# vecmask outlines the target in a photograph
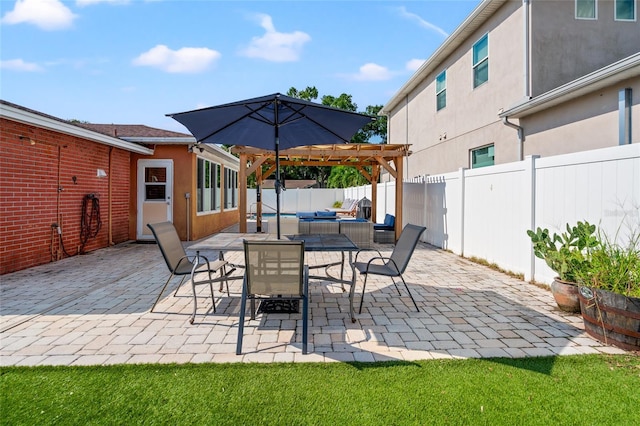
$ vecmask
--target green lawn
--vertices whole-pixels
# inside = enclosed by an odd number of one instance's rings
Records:
[[[415,362],[300,364],[200,364],[178,365],[124,365],[100,367],[11,367],[0,369],[0,423],[5,424],[45,425],[50,424],[187,424],[246,425],[265,424],[300,425],[321,424],[336,425],[472,424],[539,425],[640,425],[640,357],[626,356],[589,355],[516,359],[439,360]]]

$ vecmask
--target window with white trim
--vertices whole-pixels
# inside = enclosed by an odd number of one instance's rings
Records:
[[[220,165],[199,157],[197,161],[197,211],[199,213],[216,211],[220,211]]]
[[[238,172],[235,170],[225,168],[225,192],[224,196],[225,204],[224,203],[225,209],[237,208],[238,204]]]
[[[470,157],[470,165],[472,169],[494,165],[494,144],[486,146],[471,150]]]
[[[635,0],[615,0],[615,21],[636,21],[636,9]]]
[[[475,88],[483,84],[488,81],[489,77],[488,43],[488,33],[473,45],[473,87]]]
[[[593,20],[597,19],[597,0],[575,0],[575,13],[576,19]]]
[[[445,107],[446,107],[446,70],[443,70],[436,78],[436,106],[437,112]]]

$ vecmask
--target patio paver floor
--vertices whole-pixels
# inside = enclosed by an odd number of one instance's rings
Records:
[[[231,281],[231,297],[216,290],[217,313],[213,313],[207,286],[201,286],[197,317],[193,326],[188,321],[192,310],[191,287],[187,282],[173,297],[179,278],[174,279],[153,314],[149,310],[168,276],[168,272],[157,245],[129,242],[88,254],[4,275],[0,279],[0,365],[102,365],[122,363],[278,362],[323,362],[401,360],[448,358],[511,357],[625,352],[590,338],[584,331],[582,317],[558,310],[549,291],[422,243],[417,248],[405,276],[420,309],[417,313],[402,284],[400,297],[390,279],[371,277],[368,281],[362,314],[357,314],[357,323],[350,322],[348,298],[339,285],[318,281],[310,282],[309,355],[301,355],[301,314],[259,314],[256,319],[246,324],[242,356],[234,355],[238,324],[241,280]],[[307,253],[309,264],[322,262],[339,254]],[[227,260],[241,262],[242,252],[226,254]],[[356,310],[360,301],[362,279],[357,280]],[[378,245],[384,254],[391,251],[391,245]],[[217,253],[202,253],[216,259]]]

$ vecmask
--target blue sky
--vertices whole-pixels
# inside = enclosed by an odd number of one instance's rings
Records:
[[[0,98],[30,108],[65,119],[76,119],[97,123],[140,124],[166,129],[186,132],[186,128],[164,115],[278,92],[285,93],[291,86],[300,90],[315,85],[320,96],[350,94],[361,112],[369,105],[384,105],[410,76],[464,20],[481,0],[367,1],[253,1],[103,0],[0,0]]]

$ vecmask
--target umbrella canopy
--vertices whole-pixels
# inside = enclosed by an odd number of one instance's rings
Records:
[[[353,135],[366,124],[376,119],[374,117],[335,108],[275,93],[270,95],[235,102],[201,109],[167,115],[184,125],[200,143],[252,146],[269,151],[275,151],[276,162],[277,234],[280,239],[280,187],[279,150],[300,146],[349,143]]]

